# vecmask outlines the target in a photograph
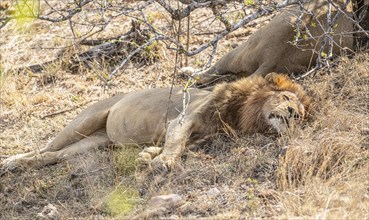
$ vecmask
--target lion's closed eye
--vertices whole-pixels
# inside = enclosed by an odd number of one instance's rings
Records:
[[[287,95],[283,95],[283,99],[286,101],[290,101],[290,99]]]
[[[304,112],[304,107],[301,102],[297,95],[292,92],[288,91],[283,91],[273,96],[270,97],[268,106],[270,106],[270,111],[267,110],[268,114],[266,115],[270,125],[278,132],[283,132],[287,129],[290,129],[292,124],[295,124],[303,118]]]

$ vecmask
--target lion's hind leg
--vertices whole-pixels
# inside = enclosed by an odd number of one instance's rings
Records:
[[[110,141],[106,132],[104,128],[84,138],[57,151],[48,151],[46,147],[39,151],[35,151],[28,153],[24,154],[16,155],[7,159],[2,162],[2,168],[7,170],[11,170],[15,169],[19,167],[26,168],[38,168],[50,164],[54,164],[64,159],[69,157],[80,153],[84,153],[90,150],[95,148],[108,146]]]

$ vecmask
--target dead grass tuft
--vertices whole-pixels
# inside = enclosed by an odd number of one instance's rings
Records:
[[[359,55],[352,60],[343,57],[339,65],[333,72],[331,76],[323,75],[306,80],[305,85],[316,97],[314,120],[298,139],[289,141],[285,155],[280,158],[277,175],[277,185],[280,190],[278,200],[282,207],[284,217],[291,218],[302,216],[314,218],[331,219],[361,218],[368,217],[369,200],[368,196],[369,172],[369,160],[368,135],[366,131],[369,126],[368,104],[369,100],[369,86],[368,55]]]
[[[119,147],[121,148],[115,150],[113,153],[112,157],[114,158],[114,164],[116,168],[117,175],[122,176],[128,176],[134,174],[137,164],[136,159],[138,158],[138,154],[139,154],[143,148],[135,145],[128,145],[130,146]]]

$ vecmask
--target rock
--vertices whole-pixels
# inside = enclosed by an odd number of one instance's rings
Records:
[[[58,219],[58,216],[59,214],[56,207],[51,204],[49,204],[43,208],[42,212],[37,214],[37,219],[47,220]]]
[[[194,74],[196,71],[197,73],[196,69],[192,68],[194,67],[186,66],[188,67],[183,67],[180,69],[180,73],[190,76]]]
[[[177,215],[171,215],[171,217],[170,215],[168,219],[174,220],[179,219],[181,218]]]
[[[152,197],[149,201],[146,209],[144,218],[151,218],[155,216],[158,216],[169,213],[170,210],[179,206],[183,203],[183,200],[181,196],[177,194],[171,194],[167,195],[164,195]]]
[[[152,197],[148,203],[149,207],[167,207],[165,208],[175,207],[179,205],[182,201],[182,197],[180,195],[176,194],[170,194],[168,195],[164,195]]]
[[[220,194],[220,191],[216,188],[212,188],[208,190],[207,195],[215,197],[216,196]]]

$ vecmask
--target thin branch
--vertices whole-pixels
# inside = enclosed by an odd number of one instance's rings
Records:
[[[132,36],[133,32],[137,31],[137,28],[136,28],[133,23],[133,26],[130,31],[119,37],[115,40],[101,44],[89,49],[89,50],[81,53],[75,54],[73,55],[71,61],[70,59],[69,64],[84,63],[87,61],[100,57],[104,57],[110,56],[117,52],[123,42],[128,41]],[[60,57],[53,60],[45,62],[41,64],[36,64],[24,67],[17,69],[17,72],[20,72],[24,70],[30,70],[33,72],[41,72],[44,68],[44,67],[54,63],[63,62],[63,57]]]
[[[333,54],[333,36],[332,38],[333,32],[333,24],[335,23],[332,23],[332,0],[328,0],[327,8],[328,6],[327,15],[327,21],[328,27],[326,36],[328,40],[328,54],[326,59],[328,60],[332,58]],[[337,14],[339,14],[338,12]]]
[[[79,3],[81,4],[77,4],[78,7],[71,9],[67,10],[68,15],[64,15],[60,13],[61,17],[57,18],[52,18],[44,16],[38,16],[37,18],[41,20],[44,20],[52,22],[58,22],[65,21],[70,19],[77,14],[82,11],[83,6],[87,5],[89,3],[94,1],[92,0],[83,0]]]
[[[210,42],[206,43],[205,43],[200,46],[195,50],[190,52],[189,52],[184,53],[188,56],[193,56],[197,54],[210,47],[210,46],[214,46],[217,42],[228,34],[242,27],[251,21],[252,21],[262,16],[272,13],[275,10],[273,9],[266,9],[260,8],[258,11],[249,16],[245,17],[236,23],[231,26],[229,30],[225,30],[223,31],[211,40]]]
[[[188,51],[184,53],[188,56],[193,56],[212,46],[214,46],[217,42],[228,34],[236,30],[254,20],[262,16],[268,15],[275,11],[276,10],[280,9],[292,4],[297,4],[295,3],[301,2],[301,0],[292,0],[288,1],[285,1],[281,3],[274,7],[272,7],[264,8],[260,7],[257,12],[245,17],[237,22],[237,23],[232,24],[230,28],[227,30],[222,31],[222,32],[215,37],[209,42],[203,44],[193,51]]]
[[[121,62],[119,66],[114,69],[109,76],[109,80],[110,79],[114,76],[115,76],[119,75],[117,74],[118,70],[122,68],[131,58],[143,49],[150,45],[154,42],[159,40],[163,40],[167,38],[166,37],[162,35],[158,35],[150,39],[145,43],[140,46],[133,51]]]
[[[302,23],[302,19],[305,14],[305,10],[304,5],[300,2],[299,1],[300,9],[300,14],[297,18],[295,26],[296,28],[296,33],[295,38],[294,45],[297,45],[297,41],[298,43],[300,38],[301,32],[301,27],[300,27]]]
[[[355,32],[361,33],[366,35],[365,36],[369,38],[369,30],[365,30],[359,23],[359,22],[352,18],[345,10],[347,6],[348,3],[346,2],[350,2],[350,0],[346,0],[345,4],[343,6],[345,7],[341,7],[337,6],[334,2],[332,2],[332,6],[337,10],[343,14],[344,14],[346,18],[353,22],[353,23],[358,29],[359,30]]]
[[[56,115],[63,114],[63,113],[71,111],[76,109],[76,107],[71,107],[73,108],[70,108],[62,110],[47,114],[40,116],[40,119],[44,119],[48,117],[51,117]]]
[[[219,20],[220,21],[225,25],[226,30],[230,30],[232,25],[223,13],[220,12],[218,7],[217,6],[213,6],[212,9],[213,13]]]
[[[176,20],[180,20],[188,16],[189,16],[190,13],[196,9],[201,8],[208,7],[212,5],[215,5],[224,4],[224,1],[218,0],[202,2],[197,2],[193,1],[185,8],[181,10],[172,8],[165,0],[154,0],[159,4],[170,14],[171,14],[172,19]]]
[[[172,102],[171,99],[173,93],[174,83],[176,77],[177,71],[178,62],[179,54],[179,50],[176,50],[174,67],[173,72],[172,80],[169,94],[168,98],[166,114],[165,115],[165,127],[167,127],[168,123],[168,118],[169,114],[170,104]],[[181,22],[181,18],[179,21],[179,25],[177,31],[177,43],[178,41],[177,48],[179,44],[180,46],[180,34]],[[172,18],[173,29],[174,27],[175,29],[174,24],[174,19]],[[179,8],[179,4],[177,4],[178,10]]]
[[[190,50],[189,49],[190,41],[190,20],[191,22],[190,18],[192,17],[188,16],[187,19],[187,29],[186,44],[186,51]],[[188,66],[188,56],[186,56],[185,65],[186,66]]]
[[[87,102],[85,102],[80,104],[67,109],[65,109],[54,112],[40,116],[40,119],[44,119],[48,117],[51,117],[57,115],[62,114],[66,112],[72,111],[78,108],[85,106],[87,104],[92,102],[92,101],[96,101],[98,100],[93,100],[91,101],[91,100]]]
[[[293,78],[296,80],[300,80],[307,77],[308,76],[313,73],[314,73],[322,67],[320,65],[316,65],[316,66],[307,72],[302,75],[298,77]]]
[[[211,63],[215,55],[217,50],[217,45],[219,44],[215,43],[213,46],[213,49],[209,59],[207,65],[205,65],[204,69],[205,69],[211,66]]]

